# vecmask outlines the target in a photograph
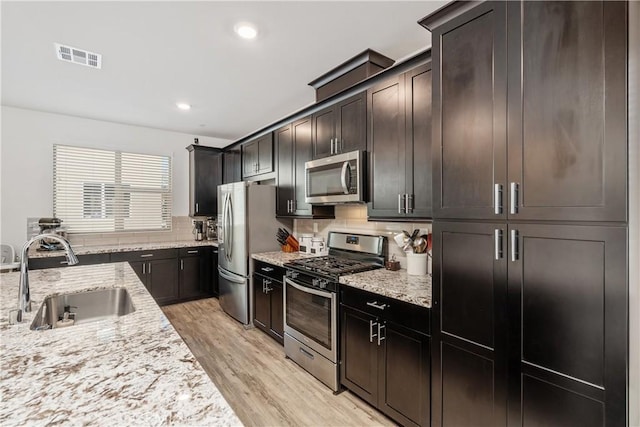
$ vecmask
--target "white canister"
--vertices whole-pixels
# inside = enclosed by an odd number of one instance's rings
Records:
[[[422,276],[427,274],[428,257],[428,253],[413,253],[409,252],[406,253],[407,259],[407,274],[410,275]]]

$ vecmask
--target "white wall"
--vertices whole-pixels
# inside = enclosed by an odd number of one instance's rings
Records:
[[[54,143],[108,149],[117,149],[132,152],[173,156],[173,216],[188,215],[188,151],[184,148],[193,143],[194,136],[198,137],[201,145],[222,147],[232,142],[227,140],[94,120],[3,106],[1,110],[0,171],[0,242],[13,245],[17,252],[26,239],[26,217],[44,217],[52,215],[53,203],[53,173],[52,164]]]

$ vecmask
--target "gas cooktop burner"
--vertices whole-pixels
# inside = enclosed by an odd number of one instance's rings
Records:
[[[375,263],[361,261],[333,256],[324,256],[320,257],[308,258],[294,261],[285,265],[295,269],[324,275],[337,277],[343,275],[356,273],[370,270],[382,267]]]

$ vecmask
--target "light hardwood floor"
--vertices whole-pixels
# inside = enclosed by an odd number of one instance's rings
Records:
[[[162,307],[163,311],[241,420],[247,426],[362,426],[395,425],[392,421],[348,391],[335,396],[332,391],[289,359],[285,359],[283,348],[271,338],[256,328],[246,329],[222,311],[216,298],[212,298]]]

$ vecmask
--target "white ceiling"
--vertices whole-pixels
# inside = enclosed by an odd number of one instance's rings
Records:
[[[2,2],[2,104],[12,106],[228,139],[237,139],[313,102],[314,91],[307,83],[368,47],[396,60],[431,46],[430,33],[415,22],[447,2],[438,1],[308,2],[183,2]],[[54,42],[103,54],[103,66],[101,71],[56,60]],[[250,21],[258,25],[259,37],[252,41],[239,39],[232,30],[237,21]],[[177,110],[176,101],[189,102],[193,108],[187,112]]]

